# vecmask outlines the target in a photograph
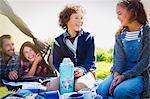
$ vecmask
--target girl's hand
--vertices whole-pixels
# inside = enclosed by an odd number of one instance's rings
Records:
[[[39,54],[41,53],[38,53],[35,58],[35,61],[34,62],[38,64],[42,59],[41,55]]]
[[[117,72],[114,72],[113,74],[115,79],[118,75],[121,75]]]
[[[109,94],[112,95],[114,91],[114,90],[116,87],[118,85],[123,81],[126,79],[124,75],[119,75],[115,77],[109,89]]]
[[[115,88],[116,88],[117,84],[115,79],[114,79],[111,84],[110,88],[109,89],[109,94],[112,96],[113,93]]]
[[[123,75],[120,75],[115,78],[117,86],[119,84],[127,78]]]

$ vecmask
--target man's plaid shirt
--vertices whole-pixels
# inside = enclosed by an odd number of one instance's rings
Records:
[[[4,56],[2,52],[0,52],[0,79],[3,78],[8,78],[8,74],[11,70],[12,71],[16,70],[18,73],[19,67],[19,56],[16,54],[13,55],[9,60],[7,64],[5,64],[4,60]]]

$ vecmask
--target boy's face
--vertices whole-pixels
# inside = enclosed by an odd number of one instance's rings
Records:
[[[12,56],[14,53],[14,44],[12,40],[13,39],[3,39],[2,50],[4,54],[8,56]]]
[[[76,12],[78,13],[73,13],[70,17],[70,19],[67,24],[68,30],[75,32],[77,32],[81,30],[83,23],[83,14],[80,12]]]

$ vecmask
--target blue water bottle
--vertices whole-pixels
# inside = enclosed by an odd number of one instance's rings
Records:
[[[59,69],[60,73],[60,92],[61,94],[71,92],[75,91],[74,90],[74,66],[73,62],[69,59],[71,58],[64,58],[61,64],[60,65]]]

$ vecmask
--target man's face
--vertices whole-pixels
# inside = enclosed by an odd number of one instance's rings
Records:
[[[3,39],[2,50],[4,54],[8,56],[12,56],[14,53],[14,44],[12,40],[13,39]]]

